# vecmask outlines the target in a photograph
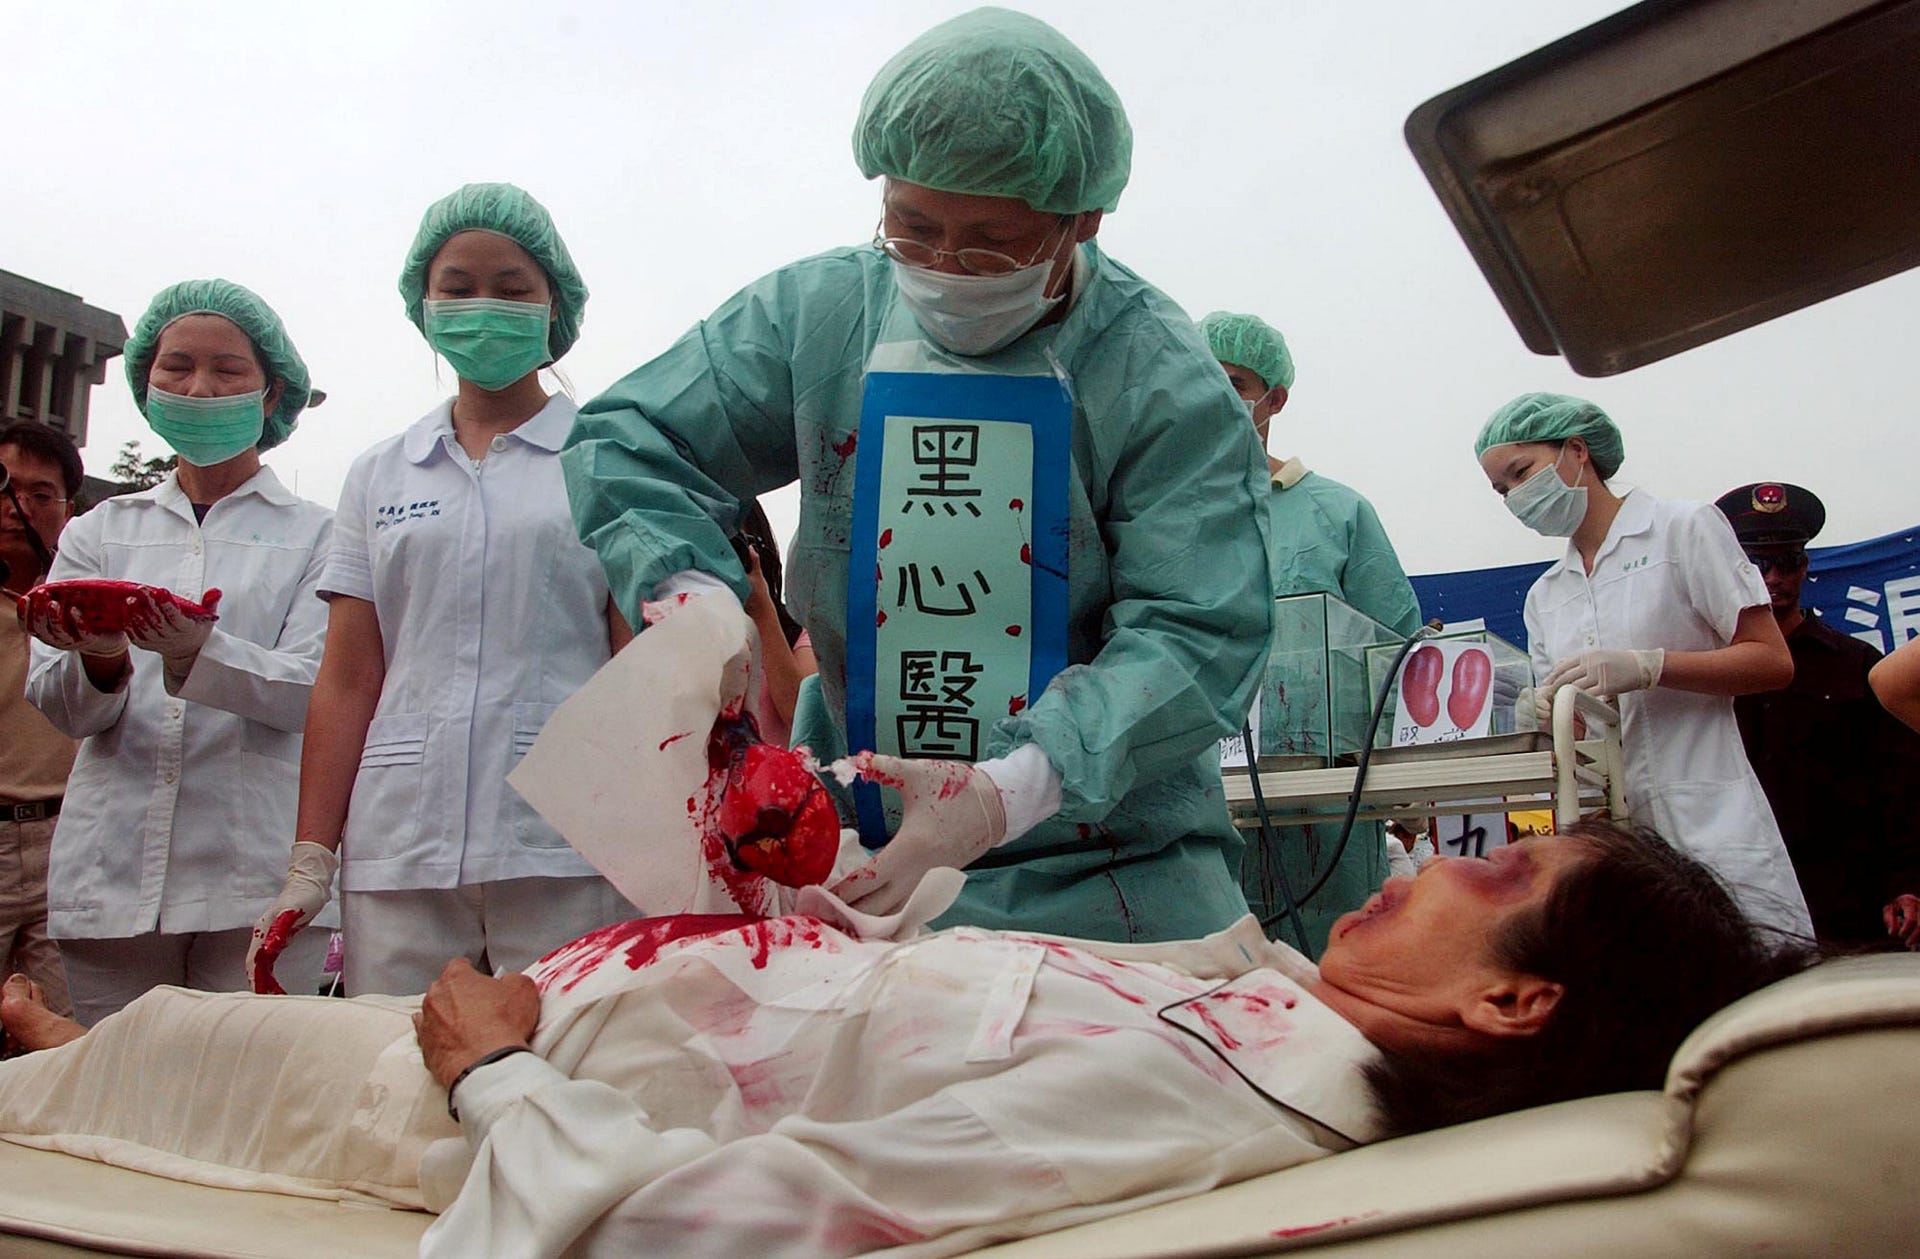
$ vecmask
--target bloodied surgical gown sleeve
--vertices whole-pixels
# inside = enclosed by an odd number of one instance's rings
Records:
[[[632,624],[640,625],[640,606],[662,579],[692,568],[722,577],[744,600],[750,589],[722,525],[736,521],[742,499],[791,483],[798,475],[794,415],[796,389],[806,387],[809,354],[833,359],[812,365],[831,374],[841,367],[852,322],[843,311],[818,330],[807,321],[814,308],[838,306],[829,290],[836,286],[857,309],[860,283],[857,265],[828,258],[775,272],[737,294],[661,354],[582,407],[561,459],[578,534],[599,555],[616,603]],[[859,346],[853,346],[852,365],[860,364]]]

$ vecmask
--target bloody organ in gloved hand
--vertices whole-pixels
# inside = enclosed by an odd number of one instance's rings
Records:
[[[831,873],[839,846],[839,818],[830,796],[799,754],[760,740],[757,727],[749,715],[717,720],[709,744],[710,764],[725,768],[717,819],[729,855],[736,868],[758,874],[793,889],[820,883]]]
[[[43,608],[50,602],[58,603],[65,611],[79,611],[90,634],[121,633],[128,629],[129,617],[138,605],[136,597],[143,594],[151,598],[156,605],[175,607],[191,620],[217,621],[216,608],[222,593],[217,589],[207,590],[202,603],[182,598],[163,588],[120,580],[86,578],[43,583],[20,596],[18,611],[23,621],[33,612]]]

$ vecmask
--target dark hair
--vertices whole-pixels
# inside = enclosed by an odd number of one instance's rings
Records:
[[[1652,834],[1598,822],[1567,826],[1558,842],[1581,843],[1591,857],[1565,869],[1538,910],[1509,925],[1493,942],[1496,960],[1509,968],[1561,984],[1562,993],[1542,1031],[1466,1055],[1390,1053],[1367,1069],[1367,1080],[1391,1135],[1400,1135],[1578,1097],[1661,1087],[1672,1056],[1687,1035],[1714,1011],[1813,962],[1809,944],[1765,933],[1750,922],[1710,870]]]
[[[785,606],[783,594],[783,571],[778,547],[772,539],[772,526],[759,502],[753,500],[732,540],[743,565],[747,562],[745,548],[750,548],[759,560],[762,575],[789,646],[794,644],[803,628]]]
[[[56,464],[60,469],[67,496],[70,500],[77,497],[84,481],[84,468],[81,455],[72,440],[62,431],[39,421],[19,420],[0,428],[0,445],[14,445],[24,452]]]

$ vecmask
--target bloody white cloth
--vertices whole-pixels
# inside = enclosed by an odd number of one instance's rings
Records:
[[[16,1139],[201,1182],[333,1196],[354,1192],[447,1209],[423,1239],[422,1255],[844,1256],[899,1246],[899,1256],[947,1255],[1185,1195],[1344,1149],[1374,1132],[1359,1068],[1374,1052],[1355,1029],[1304,992],[1312,965],[1262,936],[1251,917],[1201,942],[1119,947],[961,928],[901,943],[859,939],[819,918],[795,915],[660,944],[668,919],[641,920],[586,937],[532,968],[544,991],[535,1049],[473,1072],[457,1091],[463,1134],[449,1138],[440,1090],[424,1073],[400,1004],[157,992],[72,1045],[0,1065],[0,1127]],[[424,1147],[419,1184],[410,1183],[406,1158]],[[146,1083],[136,1099],[123,1086],[134,1069]]]
[[[1359,1067],[1374,1052],[1356,1029],[1303,991],[1311,964],[1262,936],[1251,917],[1201,943],[1126,948],[961,928],[901,944],[862,942],[817,920],[795,916],[662,948],[656,960],[629,970],[652,952],[644,924],[588,941],[533,969],[546,988],[535,1049],[475,1072],[458,1090],[465,1139],[430,1148],[421,1173],[426,1201],[447,1208],[423,1241],[422,1254],[824,1256],[903,1246],[902,1255],[946,1255],[1192,1193],[1346,1148],[1373,1133]]]

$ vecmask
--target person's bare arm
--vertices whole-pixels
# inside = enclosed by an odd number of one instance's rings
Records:
[[[617,655],[634,637],[634,632],[630,624],[616,606],[611,596],[609,596],[606,609],[610,655]]]
[[[1914,638],[1885,657],[1871,669],[1869,676],[1869,684],[1885,709],[1906,726],[1920,731],[1920,638]]]
[[[295,839],[338,850],[369,725],[377,707],[385,675],[383,641],[375,608],[370,601],[336,595],[330,602],[325,650],[309,703],[304,732]]]
[[[816,669],[810,648],[806,650],[806,660],[804,665],[789,644],[760,566],[758,556],[749,551],[748,576],[751,589],[745,608],[759,635],[768,696],[776,712],[788,723],[792,723],[800,682]]]
[[[1792,681],[1794,669],[1791,655],[1776,621],[1768,607],[1748,607],[1740,613],[1731,644],[1712,651],[1666,651],[1658,685],[1693,692],[1722,695],[1740,695],[1782,689]]]

